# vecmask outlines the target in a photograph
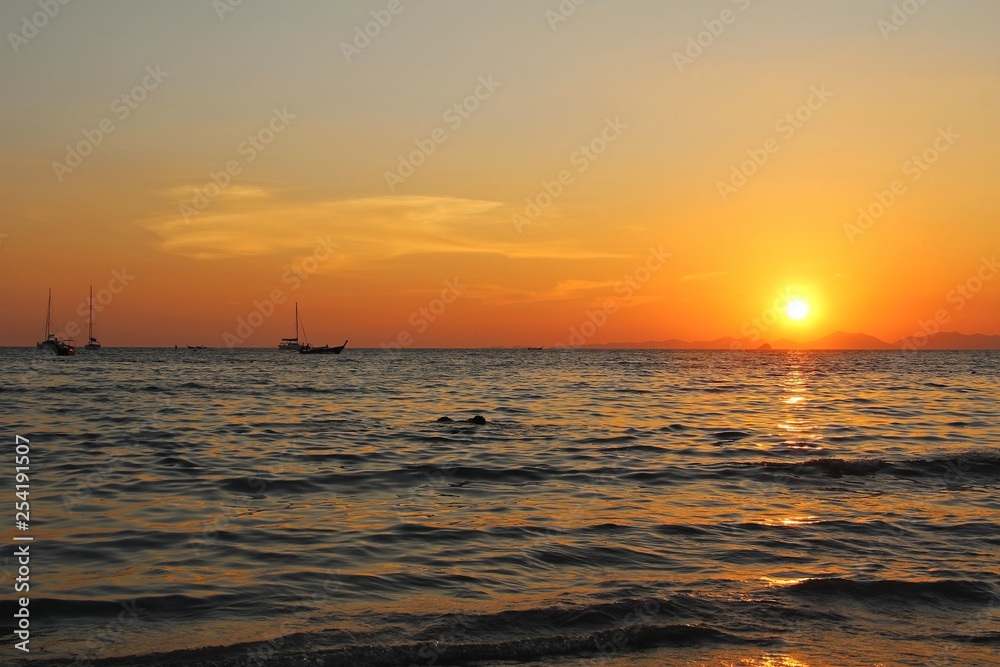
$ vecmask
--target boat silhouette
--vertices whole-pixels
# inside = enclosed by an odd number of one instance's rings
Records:
[[[47,313],[45,327],[45,336],[44,340],[36,344],[36,349],[50,351],[59,356],[71,356],[75,355],[75,347],[71,344],[73,339],[68,339],[64,341],[59,340],[55,334],[51,333],[51,287],[49,289]]]
[[[302,354],[340,354],[345,349],[348,342],[346,339],[344,344],[340,346],[332,347],[328,345],[325,345],[321,347],[313,347],[307,343],[300,347],[299,352]]]
[[[93,293],[92,286],[90,286],[89,325],[88,337],[89,337],[88,343],[85,345],[85,349],[90,350],[101,349],[101,343],[93,336]]]

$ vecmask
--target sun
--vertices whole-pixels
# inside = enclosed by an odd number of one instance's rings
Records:
[[[809,312],[809,307],[807,303],[800,299],[792,299],[786,306],[786,312],[791,319],[796,320],[800,320],[807,316]]]

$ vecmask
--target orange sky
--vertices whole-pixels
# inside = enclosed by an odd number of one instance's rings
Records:
[[[778,316],[760,337],[809,340],[837,330],[862,331],[893,341],[944,310],[947,330],[1000,334],[1000,277],[990,261],[1000,253],[996,159],[1000,150],[1000,6],[988,0],[922,5],[910,16],[893,15],[893,1],[860,3],[735,1],[586,3],[564,18],[557,2],[316,2],[227,5],[193,0],[168,3],[70,3],[42,21],[36,1],[0,4],[6,44],[0,50],[0,345],[30,345],[42,337],[47,289],[51,287],[57,332],[84,326],[88,285],[99,295],[98,336],[108,346],[196,344],[270,347],[292,332],[296,300],[312,342],[415,347],[564,344],[586,321],[586,342],[705,339],[746,334],[777,299],[803,298],[812,310],[800,323]],[[858,227],[859,207],[877,214],[883,212]],[[240,333],[240,317],[260,325]]]

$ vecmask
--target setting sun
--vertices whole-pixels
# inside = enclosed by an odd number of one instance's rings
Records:
[[[807,303],[800,299],[794,299],[787,304],[786,309],[788,316],[794,320],[800,320],[807,316],[809,312],[809,307]]]

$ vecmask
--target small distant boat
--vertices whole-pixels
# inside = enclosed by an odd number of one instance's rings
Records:
[[[297,301],[295,304],[295,338],[283,338],[279,344],[277,349],[285,351],[300,351],[303,345],[299,343],[299,328],[300,320]],[[304,325],[303,327],[303,334],[304,332]]]
[[[532,350],[541,350],[545,348],[543,347],[528,347],[525,349]]]
[[[325,345],[322,347],[313,347],[307,343],[303,345],[298,349],[301,354],[340,354],[345,349],[348,342],[346,339],[344,344],[340,346],[332,347]]]
[[[75,355],[75,349],[71,339],[66,341],[60,341],[55,334],[51,334],[51,287],[49,290],[48,305],[45,328],[45,340],[36,344],[36,349],[50,351],[59,356],[71,356]]]
[[[93,296],[92,285],[90,288],[90,299],[89,322],[89,340],[85,347],[88,350],[94,350],[101,349],[101,343],[93,336]]]
[[[201,350],[208,349],[207,347],[203,345],[199,345],[195,346],[187,345],[188,350]]]

